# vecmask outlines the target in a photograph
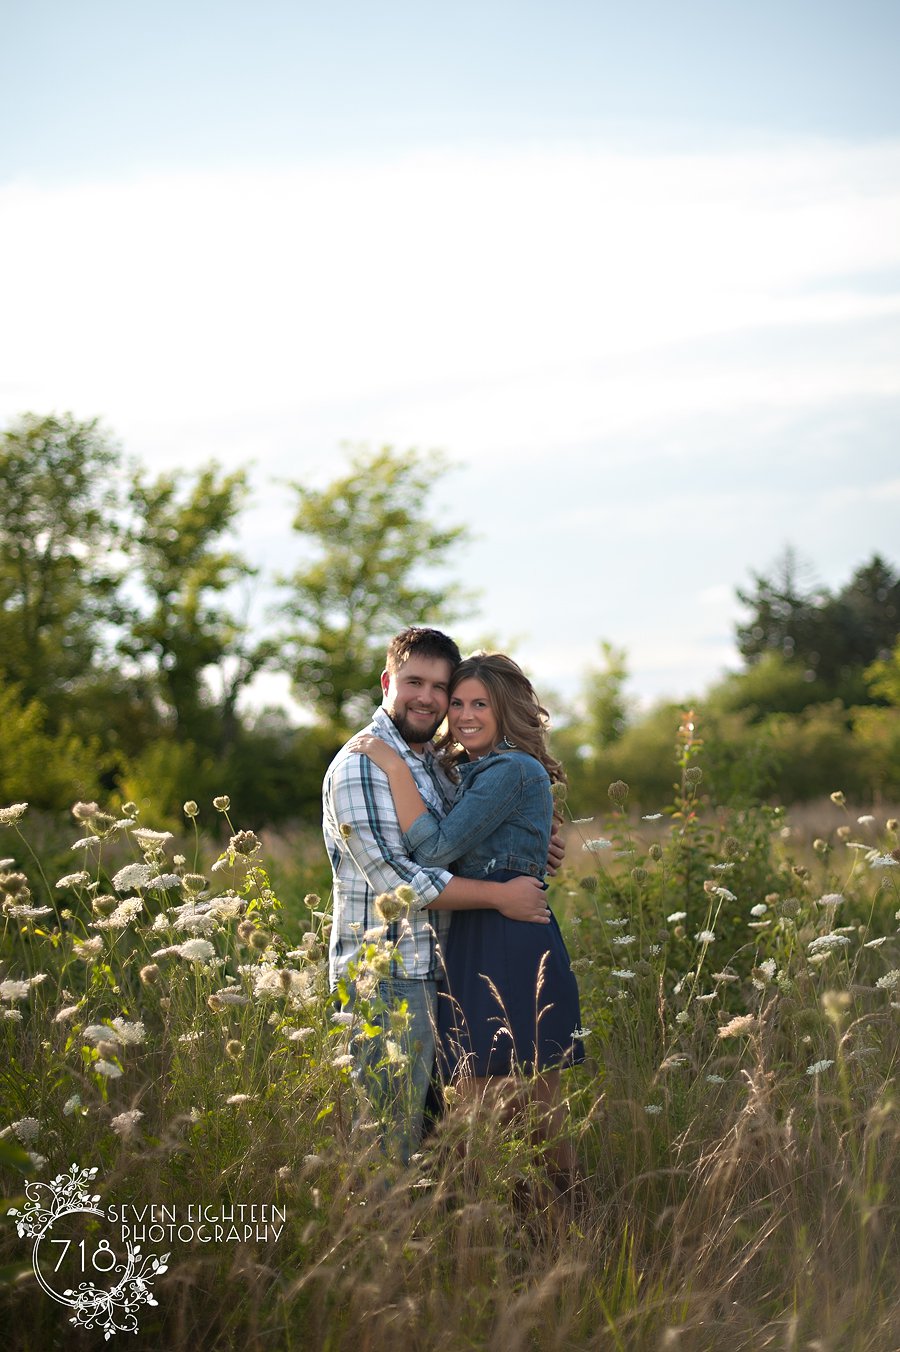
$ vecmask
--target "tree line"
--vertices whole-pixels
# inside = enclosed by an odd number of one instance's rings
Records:
[[[464,526],[434,521],[428,498],[448,467],[442,457],[384,447],[350,449],[344,471],[323,488],[290,482],[296,566],[273,580],[277,603],[262,609],[260,571],[240,550],[235,529],[251,498],[248,470],[225,471],[217,462],[157,475],[129,461],[99,422],[26,414],[0,435],[0,802],[26,799],[39,807],[62,808],[75,796],[133,799],[172,821],[183,799],[227,791],[241,814],[258,823],[317,817],[321,775],[338,745],[376,702],[384,645],[391,634],[411,621],[451,627],[465,599],[449,582],[454,552],[468,537]],[[804,580],[804,567],[791,549],[736,596],[747,613],[735,631],[744,670],[724,677],[701,699],[711,797],[813,797],[840,786],[860,796],[900,794],[900,576],[876,555],[833,592]],[[627,653],[605,641],[575,703],[556,702],[554,741],[569,770],[573,799],[590,811],[614,778],[630,782],[634,799],[648,806],[668,799],[673,771],[672,745],[683,710],[667,701],[640,713],[627,700]],[[298,728],[281,708],[250,711],[242,698],[257,674],[282,671],[315,721]]]

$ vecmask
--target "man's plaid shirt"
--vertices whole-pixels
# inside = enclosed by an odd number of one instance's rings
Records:
[[[333,919],[330,947],[330,978],[333,987],[357,954],[365,932],[383,924],[374,909],[375,896],[405,883],[412,887],[421,901],[418,909],[412,908],[407,920],[393,923],[387,929],[388,940],[396,944],[402,961],[394,965],[394,975],[418,979],[434,978],[440,968],[439,949],[447,936],[450,914],[428,909],[453,876],[443,869],[423,868],[409,858],[401,833],[387,776],[369,758],[348,752],[345,746],[327,769],[323,786],[323,831],[334,874]],[[399,752],[409,767],[426,804],[443,816],[456,790],[437,765],[429,749],[421,757],[413,753],[381,707],[363,732],[375,735]],[[344,839],[339,827],[350,826],[349,838]]]

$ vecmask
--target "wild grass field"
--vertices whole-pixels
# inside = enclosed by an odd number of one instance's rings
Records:
[[[896,809],[853,810],[829,784],[814,822],[759,803],[709,811],[703,796],[703,748],[691,727],[681,725],[671,804],[645,819],[629,812],[627,786],[616,782],[591,819],[571,823],[566,865],[550,890],[579,978],[588,1062],[566,1074],[569,1133],[577,1145],[585,1184],[571,1197],[555,1197],[529,1116],[451,1104],[407,1169],[384,1157],[365,1088],[352,1077],[351,1040],[367,1036],[368,1003],[337,1011],[327,985],[328,890],[299,897],[297,881],[324,876],[310,841],[305,864],[285,840],[261,840],[230,817],[227,802],[186,806],[185,831],[177,840],[143,822],[132,804],[109,812],[81,803],[65,870],[43,868],[22,803],[0,809],[3,1070],[0,1120],[4,1213],[0,1242],[4,1347],[30,1352],[100,1346],[107,1332],[136,1348],[278,1350],[478,1349],[803,1349],[843,1352],[900,1348],[900,1107],[896,1077],[900,1038],[900,859]],[[83,1328],[36,1283],[30,1235],[17,1233],[28,1195],[74,1166],[98,1170],[92,1188],[105,1208],[158,1206],[161,1219],[228,1215],[241,1207],[283,1219],[278,1232],[207,1242],[199,1232],[143,1241],[143,1260],[160,1259],[136,1308],[136,1336],[114,1303]],[[384,932],[362,936],[357,976],[365,993],[391,958]],[[385,1066],[403,1078],[403,1010],[383,1048]],[[81,1216],[82,1260],[103,1250],[101,1221]]]

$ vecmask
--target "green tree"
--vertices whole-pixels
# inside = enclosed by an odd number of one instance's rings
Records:
[[[96,421],[79,422],[70,415],[42,417],[27,413],[0,437],[0,676],[18,687],[23,704],[38,698],[46,709],[52,726],[58,726],[79,686],[90,679],[110,638],[110,626],[123,618],[119,595],[121,563],[116,551],[121,539],[121,499],[119,451]]]
[[[157,688],[171,722],[179,734],[222,748],[234,740],[237,694],[264,662],[264,649],[253,641],[247,623],[224,604],[221,595],[257,572],[236,550],[221,545],[243,507],[247,491],[247,475],[243,469],[224,475],[214,462],[189,475],[166,473],[150,481],[134,476],[130,498],[136,517],[131,543],[140,580],[150,605],[136,620],[122,646],[125,653],[144,667],[149,659]],[[224,690],[215,720],[211,718],[212,699],[204,678],[218,666]]]
[[[876,698],[884,700],[890,705],[900,709],[900,639],[898,639],[890,655],[873,663],[866,669],[865,676],[871,692]]]
[[[400,453],[386,446],[375,452],[357,448],[351,455],[349,472],[319,491],[293,483],[299,500],[293,528],[311,546],[313,556],[282,582],[291,590],[284,611],[291,625],[279,646],[299,696],[308,701],[335,727],[344,725],[351,700],[364,694],[375,695],[383,662],[385,645],[392,633],[409,624],[447,624],[457,612],[447,588],[435,575],[450,549],[468,538],[465,526],[438,526],[431,520],[425,501],[448,468],[444,458],[431,454],[427,459],[415,451]]]
[[[603,640],[600,645],[603,661],[599,669],[589,671],[585,677],[583,699],[585,710],[584,730],[585,739],[592,748],[599,749],[610,745],[621,737],[628,724],[628,704],[624,691],[628,676],[626,651],[615,647],[609,640]]]
[[[748,622],[737,627],[737,645],[741,654],[752,665],[765,654],[774,651],[786,658],[803,660],[803,655],[815,649],[816,613],[823,600],[823,592],[806,589],[801,576],[805,570],[793,548],[787,547],[774,565],[771,576],[753,573],[755,588],[754,592],[737,590],[737,598],[751,613]]]

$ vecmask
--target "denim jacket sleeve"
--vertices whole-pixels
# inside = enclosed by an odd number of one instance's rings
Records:
[[[516,759],[497,756],[489,767],[475,776],[443,819],[439,820],[429,812],[423,812],[403,835],[404,844],[420,864],[431,867],[445,867],[492,834],[515,810],[522,796],[524,773]]]

